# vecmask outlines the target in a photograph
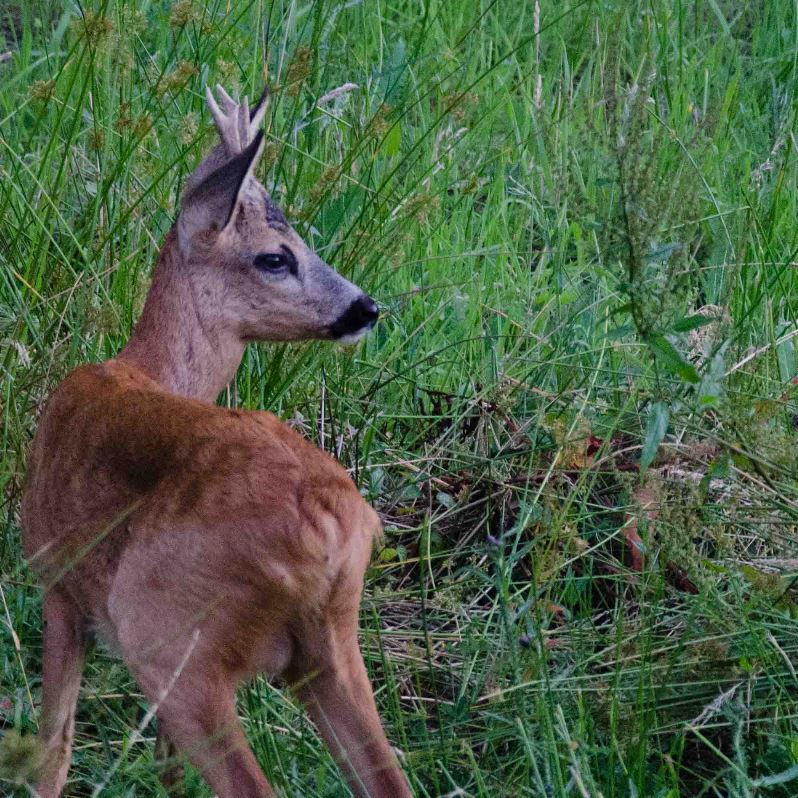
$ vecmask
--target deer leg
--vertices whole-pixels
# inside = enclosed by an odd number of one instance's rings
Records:
[[[228,695],[206,703],[196,681],[192,679],[191,690],[194,696],[188,697],[188,690],[174,700],[167,699],[158,710],[159,723],[163,724],[164,730],[174,744],[198,769],[218,798],[277,798],[258,765],[249,747],[235,710],[234,690],[230,690]]]
[[[178,753],[186,757],[200,772],[218,798],[277,798],[252,754],[236,713],[235,700],[235,684],[225,678],[200,655],[193,658],[164,697],[163,685],[168,683],[175,668],[150,664],[133,668],[134,674],[149,700],[157,705],[160,744],[172,754]]]
[[[411,798],[409,786],[383,731],[363,660],[354,630],[339,641],[333,636],[328,654],[319,660],[317,669],[299,668],[303,673],[299,682],[294,684],[294,691],[305,705],[336,760],[343,769],[353,792],[358,798]]]
[[[155,747],[155,757],[159,772],[159,779],[168,795],[177,798],[185,795],[185,791],[183,786],[184,768],[176,747],[162,729],[160,722],[158,726]]]
[[[181,603],[186,597],[177,589],[159,591],[141,588],[151,574],[147,569],[147,563],[160,563],[158,556],[145,549],[129,548],[120,564],[109,599],[109,617],[115,628],[116,638],[128,667],[156,712],[159,735],[170,741],[169,749],[186,758],[201,774],[217,798],[277,798],[250,749],[236,712],[235,693],[237,682],[224,665],[224,638],[208,618],[197,626],[192,616],[202,614],[190,603],[188,611]]]
[[[54,587],[45,593],[43,609],[44,626],[43,683],[41,716],[39,734],[44,750],[44,764],[35,789],[41,798],[58,798],[66,781],[70,762],[74,728],[74,717],[79,691],[85,653],[85,644],[82,615],[70,598]]]

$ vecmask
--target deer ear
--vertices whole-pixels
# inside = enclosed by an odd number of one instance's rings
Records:
[[[232,219],[243,186],[253,170],[261,154],[264,134],[262,130],[256,133],[251,142],[244,150],[223,164],[189,192],[183,201],[178,223],[179,242],[184,254],[188,254],[192,237],[200,231],[211,229],[223,230]]]
[[[259,98],[255,104],[249,108],[250,122],[250,129],[255,130],[259,129],[262,120],[265,113],[267,101],[270,93],[268,85],[265,85]]]

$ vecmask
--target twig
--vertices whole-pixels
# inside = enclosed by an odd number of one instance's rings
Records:
[[[725,691],[721,693],[707,705],[706,705],[702,711],[694,720],[687,724],[689,729],[696,730],[702,728],[712,717],[718,713],[725,702],[733,697],[743,683],[738,682]]]

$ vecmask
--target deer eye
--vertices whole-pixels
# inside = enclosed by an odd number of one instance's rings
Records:
[[[286,256],[281,253],[260,253],[254,257],[254,266],[259,270],[271,272],[277,272],[287,270],[288,264]]]
[[[293,254],[289,248],[283,245],[283,251],[278,253],[261,253],[255,256],[254,261],[254,266],[261,271],[272,273],[279,273],[287,271],[293,274],[297,274],[297,263]]]

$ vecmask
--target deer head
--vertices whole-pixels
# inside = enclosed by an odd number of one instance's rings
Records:
[[[237,103],[218,85],[219,106],[210,89],[206,89],[207,102],[221,140],[188,180],[177,225],[180,251],[189,268],[201,274],[209,296],[224,305],[218,309],[233,326],[241,340],[276,340],[333,339],[348,343],[358,339],[374,326],[379,312],[373,300],[318,257],[292,228],[253,173],[263,147],[262,121],[266,106],[267,90],[251,109],[246,98]]]

